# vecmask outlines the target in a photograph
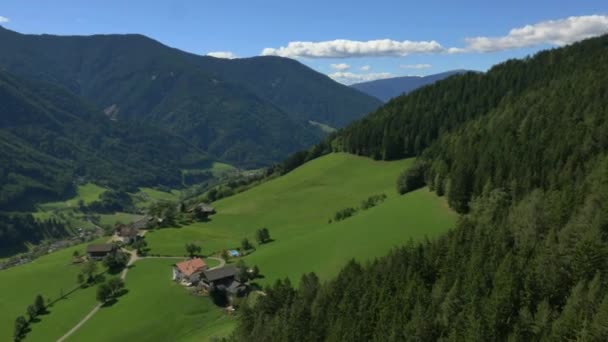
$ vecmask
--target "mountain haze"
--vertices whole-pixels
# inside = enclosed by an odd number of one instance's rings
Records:
[[[455,70],[426,76],[411,76],[397,77],[359,83],[351,85],[351,87],[386,102],[395,97],[406,94],[416,89],[433,83],[451,76],[468,72],[465,70]]]

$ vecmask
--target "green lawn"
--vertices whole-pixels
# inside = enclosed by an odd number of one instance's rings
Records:
[[[228,172],[234,171],[237,169],[231,165],[219,162],[213,162],[211,169],[212,172],[215,177],[218,177]]]
[[[12,339],[14,319],[19,315],[25,315],[27,306],[31,304],[37,294],[41,294],[46,299],[58,300],[61,292],[68,294],[66,299],[59,300],[50,309],[50,314],[41,317],[41,321],[32,325],[32,330],[27,336],[26,341],[46,341],[55,340],[76,323],[95,305],[95,298],[94,289],[78,290],[71,294],[67,293],[76,286],[76,276],[80,270],[80,266],[71,264],[73,250],[78,250],[83,254],[86,245],[80,245],[58,251],[42,257],[28,264],[0,271],[0,323],[0,341],[8,341]]]
[[[202,245],[204,254],[239,246],[242,239],[248,237],[253,243],[255,230],[264,226],[269,228],[273,241],[246,258],[249,263],[258,265],[266,277],[264,282],[287,276],[297,279],[302,273],[314,270],[324,277],[331,276],[351,257],[365,259],[386,254],[390,248],[404,243],[411,238],[431,237],[447,230],[452,226],[456,216],[448,209],[443,200],[424,190],[400,197],[395,191],[395,182],[398,174],[411,164],[412,160],[388,162],[378,161],[346,154],[332,154],[310,162],[287,175],[268,182],[245,192],[214,203],[218,213],[212,217],[212,222],[194,224],[180,228],[159,230],[147,235],[147,241],[153,252],[168,255],[183,255],[185,242],[196,242]],[[328,219],[337,211],[346,207],[355,206],[371,195],[384,193],[389,197],[383,204],[339,223],[327,224]]]
[[[113,214],[99,214],[100,220],[99,224],[102,226],[110,226],[112,227],[119,223],[127,224],[139,220],[144,216],[134,214],[118,212]]]
[[[70,208],[77,208],[79,200],[82,200],[85,205],[93,202],[98,199],[101,194],[107,190],[92,183],[88,183],[86,184],[78,186],[76,195],[70,199],[65,201],[53,202],[44,203],[39,205],[40,211],[45,211],[58,210]]]
[[[222,310],[214,306],[209,298],[190,295],[185,288],[171,280],[171,265],[175,261],[158,259],[139,260],[129,272],[126,281],[126,288],[130,291],[118,300],[114,305],[102,309],[73,335],[67,340],[72,341],[194,341],[208,340],[211,336],[223,336],[230,332],[234,323],[233,319],[223,314]]]
[[[140,188],[140,192],[141,191],[147,195],[151,200],[158,201],[176,201],[178,200],[180,195],[180,191],[174,189],[169,192],[161,191],[156,189],[150,188]]]

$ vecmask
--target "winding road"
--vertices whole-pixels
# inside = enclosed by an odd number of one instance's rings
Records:
[[[165,257],[161,256],[153,256],[139,257],[136,251],[131,251],[124,249],[121,250],[130,255],[130,258],[125,268],[122,272],[120,276],[121,280],[125,280],[128,272],[130,268],[129,266],[133,265],[137,261],[141,259],[184,259],[184,257],[173,257],[169,256]],[[84,317],[71,329],[65,334],[56,341],[59,342],[63,342],[83,325],[92,317],[96,314],[103,305],[103,303],[99,303]],[[223,267],[226,263],[225,259],[214,257],[207,257],[206,259],[218,260],[220,264],[210,269],[214,269]]]

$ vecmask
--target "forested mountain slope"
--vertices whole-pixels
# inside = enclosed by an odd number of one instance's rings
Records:
[[[608,118],[608,35],[558,49],[547,51],[522,61],[510,61],[494,68],[485,75],[470,74],[452,78],[393,101],[368,118],[339,133],[333,142],[333,147],[381,158],[398,158],[405,155],[420,154],[415,172],[407,172],[406,177],[421,178],[439,193],[447,193],[451,206],[464,213],[456,229],[435,241],[405,246],[368,265],[350,263],[335,280],[321,285],[313,273],[303,277],[297,290],[285,282],[276,283],[255,306],[242,311],[234,340],[360,341],[445,340],[487,341],[608,340]],[[330,148],[327,143],[315,150]]]
[[[0,211],[17,208],[40,199],[66,195],[73,191],[73,186],[79,177],[120,188],[132,188],[139,185],[181,185],[181,168],[206,166],[211,163],[206,154],[181,138],[147,124],[128,121],[114,122],[91,106],[60,88],[46,84],[22,80],[5,72],[0,70],[0,187]]]
[[[185,137],[199,147],[219,158],[244,167],[261,166],[281,159],[290,153],[319,141],[324,134],[307,122],[313,120],[339,128],[376,108],[380,104],[376,99],[337,83],[297,62],[274,57],[263,57],[239,60],[225,60],[191,54],[171,48],[144,36],[136,35],[57,36],[47,35],[23,35],[0,27],[0,42],[4,48],[0,51],[0,67],[18,75],[59,85],[104,110],[109,117],[119,120],[135,119],[162,126],[175,134]]]

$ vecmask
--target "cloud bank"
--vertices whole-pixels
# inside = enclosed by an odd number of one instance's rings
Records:
[[[2,16],[0,16],[0,24],[2,23],[6,23],[10,22],[10,19],[6,17]]]
[[[480,53],[494,52],[536,46],[546,44],[560,46],[603,34],[608,32],[608,15],[590,15],[588,16],[576,16],[555,20],[544,21],[510,30],[507,35],[495,37],[479,36],[480,37],[465,38],[465,47],[444,47],[435,40],[425,41],[400,41],[388,39],[361,41],[341,39],[317,42],[303,41],[293,41],[282,47],[262,49],[261,55],[268,55],[295,58],[342,58],[365,57],[400,57],[415,54],[431,54]]]
[[[545,44],[561,46],[608,32],[608,16],[598,15],[570,17],[564,19],[544,21],[535,24],[513,29],[507,35],[499,37],[483,37],[465,38],[466,46],[462,51],[454,50],[452,52],[492,52],[529,47]]]
[[[215,52],[211,52],[207,53],[207,56],[216,57],[216,58],[233,59],[238,58],[238,56],[231,52],[225,51],[217,51]]]
[[[291,42],[285,47],[263,49],[261,55],[268,56],[277,56],[295,58],[303,57],[306,58],[340,58],[357,57],[404,56],[413,54],[428,53],[438,53],[445,50],[440,44],[435,41],[398,41],[387,39],[364,41],[359,41],[340,39],[335,40],[318,42],[303,42],[299,41]]]
[[[370,81],[381,79],[389,78],[395,76],[392,74],[387,72],[377,73],[364,73],[366,74],[347,72],[335,72],[328,75],[329,77],[338,82],[349,85],[351,84]]]

